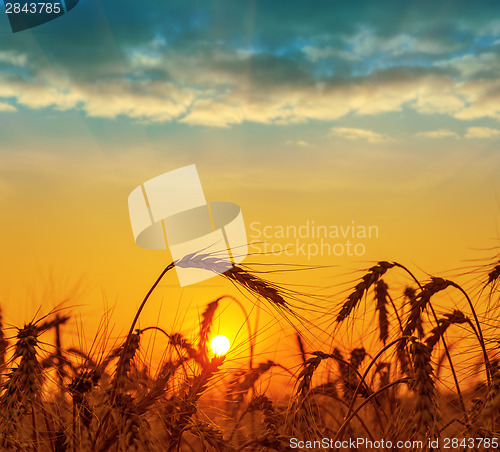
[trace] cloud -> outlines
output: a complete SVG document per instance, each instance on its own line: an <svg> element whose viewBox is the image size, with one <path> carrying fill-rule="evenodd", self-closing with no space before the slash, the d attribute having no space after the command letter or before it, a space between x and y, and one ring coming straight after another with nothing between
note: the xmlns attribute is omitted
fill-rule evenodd
<svg viewBox="0 0 500 452"><path fill-rule="evenodd" d="M447 60L443 60L435 62L434 65L441 68L455 70L462 78L469 78L483 74L488 74L493 77L497 77L500 70L500 56L495 53L486 52L479 55L467 54Z"/></svg>
<svg viewBox="0 0 500 452"><path fill-rule="evenodd" d="M238 124L247 121L271 124L288 124L306 122L310 120L332 121L353 113L359 116L402 111L404 105L422 114L456 114L464 108L465 102L456 92L457 84L448 76L425 71L391 70L349 80L330 78L320 82L299 78L293 81L280 83L278 79L261 84L259 79L254 79L247 74L222 72L218 68L216 77L209 68L194 72L204 77L224 81L228 87L223 90L214 89L211 93L213 100L194 103L182 122L193 123L216 122L222 125Z"/></svg>
<svg viewBox="0 0 500 452"><path fill-rule="evenodd" d="M21 67L26 65L27 61L27 56L24 54L18 52L12 51L0 51L0 63L4 63L15 66Z"/></svg>
<svg viewBox="0 0 500 452"><path fill-rule="evenodd" d="M446 44L438 41L425 38L421 38L404 33L388 37L380 37L375 34L373 30L365 28L356 34L345 38L345 41L352 46L352 52L359 57L365 57L383 53L387 53L393 56L400 56L405 54L420 53L433 55L446 53L454 50L458 48L459 44Z"/></svg>
<svg viewBox="0 0 500 452"><path fill-rule="evenodd" d="M16 111L16 108L8 103L0 102L0 112L9 112Z"/></svg>
<svg viewBox="0 0 500 452"><path fill-rule="evenodd" d="M459 138L458 134L448 129L439 129L435 130L422 132L417 133L415 136L420 137L433 139L446 138Z"/></svg>
<svg viewBox="0 0 500 452"><path fill-rule="evenodd" d="M463 120L471 120L483 118L491 118L500 120L500 79L495 79L489 80L475 80L457 84L455 91L466 103L465 108L461 108L452 115L456 118Z"/></svg>
<svg viewBox="0 0 500 452"><path fill-rule="evenodd" d="M493 19L485 24L479 29L477 30L480 35L482 36L486 36L490 35L495 36L500 36L500 20L498 19Z"/></svg>
<svg viewBox="0 0 500 452"><path fill-rule="evenodd" d="M465 138L472 139L483 139L496 137L500 135L500 130L486 127L469 127L465 135Z"/></svg>
<svg viewBox="0 0 500 452"><path fill-rule="evenodd" d="M97 83L60 82L60 80L47 78L43 81L31 82L18 78L14 78L0 75L0 97L14 98L18 104L33 109L52 108L62 111L73 109L83 110L89 117L114 118L123 115L133 119L145 120L159 122L169 121L183 114L195 98L192 89L179 87L169 82L161 81L138 82L119 80L104 81Z"/></svg>
<svg viewBox="0 0 500 452"><path fill-rule="evenodd" d="M126 46L120 64L103 64L96 69L65 68L56 71L41 59L34 65L31 56L24 60L21 53L0 52L0 59L19 62L29 61L24 68L0 72L0 102L4 102L3 110L13 110L17 105L33 109L78 110L90 117L108 118L127 117L133 120L149 122L179 121L186 124L216 127L227 127L248 122L267 124L294 124L317 120L333 121L348 115L362 116L411 110L424 115L444 115L464 120L488 117L500 120L500 80L490 79L461 81L454 78L451 67L395 67L351 77L317 76L313 62L334 54L341 59L343 50L337 51L331 46L300 46L307 58L294 56L273 54L257 48L245 51L237 46L233 48L220 42L185 42L174 45L167 39L158 36L139 45ZM365 40L375 32L367 31L351 43L360 55L383 51L395 53L410 51L435 51L421 40L404 35L376 39L373 44Z"/></svg>
<svg viewBox="0 0 500 452"><path fill-rule="evenodd" d="M380 143L384 142L391 141L391 138L385 135L369 130L355 128L339 127L333 127L330 131L331 135L351 140L363 140L367 141L371 143Z"/></svg>
<svg viewBox="0 0 500 452"><path fill-rule="evenodd" d="M287 140L285 143L285 144L290 145L307 148L308 147L315 147L314 145L307 142L303 140L299 139L297 140Z"/></svg>
<svg viewBox="0 0 500 452"><path fill-rule="evenodd" d="M342 59L347 60L360 60L359 56L353 53L346 50L340 50L334 47L329 46L321 47L310 45L302 47L302 51L309 60L315 63L323 59L333 58L333 57Z"/></svg>
<svg viewBox="0 0 500 452"><path fill-rule="evenodd" d="M179 121L192 125L198 125L218 127L227 127L234 124L241 124L244 120L244 113L238 105L230 105L218 102L208 99L201 99L195 101L192 105L189 114Z"/></svg>
<svg viewBox="0 0 500 452"><path fill-rule="evenodd" d="M89 117L113 118L124 116L132 119L159 122L176 120L187 124L223 127L249 122L268 124L285 124L304 123L311 120L332 121L352 113L359 116L401 111L405 106L423 114L438 114L476 116L474 96L480 101L484 87L460 86L448 76L423 70L414 71L393 69L349 80L329 78L319 82L312 79L300 66L294 67L293 62L276 57L252 57L232 59L230 53L200 56L177 55L169 53L163 56L153 78L143 66L144 74L136 65L131 70L134 76L110 75L96 83L92 80L70 79L41 70L26 77L0 73L0 101L7 98L11 103L34 109L51 108L62 111L72 109L81 110ZM478 111L485 115L496 113L499 104L491 103L492 112L483 108ZM466 108L464 97L471 100Z"/></svg>

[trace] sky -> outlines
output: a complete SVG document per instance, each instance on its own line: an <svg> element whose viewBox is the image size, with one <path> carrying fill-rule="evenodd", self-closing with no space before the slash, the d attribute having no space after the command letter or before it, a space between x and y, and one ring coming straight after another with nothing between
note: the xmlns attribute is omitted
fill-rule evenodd
<svg viewBox="0 0 500 452"><path fill-rule="evenodd" d="M208 200L234 202L241 206L253 252L252 262L332 266L332 274L296 276L298 282L335 288L339 278L379 260L397 260L429 273L449 271L495 255L500 235L500 200L498 177L500 166L500 19L498 1L280 1L249 1L81 0L75 8L57 20L14 34L2 9L0 19L0 241L4 264L0 282L5 317L15 325L31 319L41 305L44 313L65 299L91 325L109 307L115 307L117 331L124 331L141 297L169 259L168 252L139 249L133 241L127 207L128 194L144 180L195 162ZM179 323L179 312L196 311L215 294L229 289L215 277L209 284L180 290L173 277L161 290L146 319L157 320L160 307ZM359 253L348 255L345 238L325 238L331 254L302 255L300 244L322 246L316 238L284 237L277 230L314 224L327 227L376 226L377 236L353 238ZM266 243L291 250L289 254L271 255L261 248L266 225Z"/></svg>

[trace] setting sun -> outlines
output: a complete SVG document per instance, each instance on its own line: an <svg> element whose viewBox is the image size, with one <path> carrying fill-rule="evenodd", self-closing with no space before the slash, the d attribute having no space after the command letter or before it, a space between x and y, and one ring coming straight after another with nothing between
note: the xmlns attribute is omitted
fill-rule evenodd
<svg viewBox="0 0 500 452"><path fill-rule="evenodd" d="M218 335L213 338L211 342L211 347L213 351L216 355L225 355L228 351L230 348L230 342L228 338L223 335Z"/></svg>

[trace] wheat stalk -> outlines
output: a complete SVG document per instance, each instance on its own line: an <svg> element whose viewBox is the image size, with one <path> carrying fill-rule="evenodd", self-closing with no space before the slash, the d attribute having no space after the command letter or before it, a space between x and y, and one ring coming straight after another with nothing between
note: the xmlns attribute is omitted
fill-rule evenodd
<svg viewBox="0 0 500 452"><path fill-rule="evenodd" d="M226 357L215 357L203 368L201 373L197 376L189 383L187 388L180 397L174 408L171 425L167 426L168 436L165 446L167 451L172 451L179 447L182 434L191 418L197 411L196 403L202 394L206 389L210 379L217 372L224 361Z"/></svg>
<svg viewBox="0 0 500 452"><path fill-rule="evenodd" d="M40 398L40 394L42 382L40 367L37 357L38 335L38 329L36 324L30 323L18 330L14 353L13 360L20 358L18 366L12 368L4 385L4 391L0 399L0 407L10 415L12 424L9 428L17 429L18 418L26 413L27 409L30 408L32 419L32 446L36 451L37 447L37 433L34 406L41 403ZM10 441L4 435L1 442Z"/></svg>
<svg viewBox="0 0 500 452"><path fill-rule="evenodd" d="M198 254L194 253L186 256L180 260L176 261L175 265L182 268L199 268L219 274L233 282L242 286L252 293L269 301L276 307L280 309L290 310L282 295L281 290L279 287L257 276L240 266L233 266L227 270L227 261L208 255Z"/></svg>
<svg viewBox="0 0 500 452"><path fill-rule="evenodd" d="M493 376L491 384L486 396L486 400L481 411L481 417L488 417L500 409L500 371L497 371Z"/></svg>
<svg viewBox="0 0 500 452"><path fill-rule="evenodd" d="M432 329L429 336L425 341L426 345L430 348L431 352L449 327L453 324L459 324L468 323L469 319L459 310L454 310L453 313L444 314L444 318L438 319L438 325Z"/></svg>
<svg viewBox="0 0 500 452"><path fill-rule="evenodd" d="M331 355L331 357L338 363L340 375L344 389L343 394L345 399L348 400L358 386L360 374L358 370L366 355L364 348L356 348L351 351L350 361L346 361L340 351L336 347ZM368 397L371 392L365 385L360 388L360 394L365 397Z"/></svg>
<svg viewBox="0 0 500 452"><path fill-rule="evenodd" d="M432 436L435 430L437 417L436 395L431 362L431 348L425 344L413 339L410 346L410 352L412 357L415 375L413 386L413 390L416 395L416 399L415 412L413 420L414 424L414 430L423 436L426 435Z"/></svg>
<svg viewBox="0 0 500 452"><path fill-rule="evenodd" d="M169 337L169 343L175 347L178 347L186 351L188 357L192 359L202 366L207 362L206 355L195 349L191 342L185 338L179 333L175 333L167 336Z"/></svg>
<svg viewBox="0 0 500 452"><path fill-rule="evenodd" d="M235 450L232 444L225 439L222 433L216 426L205 423L204 422L196 421L190 428L190 432L194 435L198 437L202 443L202 444L206 450L205 442L216 451L225 452L231 452Z"/></svg>
<svg viewBox="0 0 500 452"><path fill-rule="evenodd" d="M332 440L334 444L336 441L341 440L352 419L358 415L359 411L365 407L369 403L374 399L376 399L381 394L394 386L402 384L406 384L412 380L409 378L401 378L384 386L380 388L374 392L354 409L351 405L344 421L337 432L334 438Z"/></svg>
<svg viewBox="0 0 500 452"><path fill-rule="evenodd" d="M163 270L147 293L136 313L128 333L123 350L127 349L136 324L141 313L146 303L157 286L165 274L176 266L183 268L195 268L207 270L223 276L235 283L241 285L251 292L268 300L279 309L284 309L291 312L291 310L281 294L279 287L249 272L241 267L234 266L227 271L227 261L205 254L192 253L179 260L172 262ZM117 373L120 374L124 365L125 358L122 352L117 367ZM112 397L116 391L116 382L113 386Z"/></svg>
<svg viewBox="0 0 500 452"><path fill-rule="evenodd" d="M412 287L406 287L404 291L404 296L409 300L410 304L410 311L416 310L418 309L418 305L416 289ZM417 316L415 323L415 329L418 334L418 336L421 340L425 334L423 328L423 322L421 316Z"/></svg>
<svg viewBox="0 0 500 452"><path fill-rule="evenodd" d="M207 305L205 310L202 315L202 320L200 324L198 351L202 356L207 357L207 348L208 336L213 322L214 316L219 304L220 298L218 298Z"/></svg>
<svg viewBox="0 0 500 452"><path fill-rule="evenodd" d="M338 349L334 349L333 353L329 354L319 351L312 352L313 357L310 358L304 362L303 368L296 379L299 383L296 391L299 405L301 405L309 392L311 387L312 379L314 373L324 359L333 359L338 363L341 376L344 383L345 391L346 394L354 388L361 392L367 396L371 393L370 389L364 383L361 388L360 375L357 369L350 363L344 360L342 354Z"/></svg>
<svg viewBox="0 0 500 452"><path fill-rule="evenodd" d="M249 410L261 410L264 416L264 421L265 431L264 436L258 441L262 445L266 444L270 447L280 451L290 449L286 441L286 438L280 432L280 426L284 423L276 411L271 400L266 395L260 395L253 398L249 406Z"/></svg>
<svg viewBox="0 0 500 452"><path fill-rule="evenodd" d="M253 388L260 377L276 365L273 361L269 360L266 362L261 363L254 368L246 372L239 373L232 379L228 382L227 398L230 403L237 408L238 404L242 403L246 394Z"/></svg>
<svg viewBox="0 0 500 452"><path fill-rule="evenodd" d="M495 285L500 278L500 263L494 267L489 273L488 275L488 279L486 283L486 285Z"/></svg>
<svg viewBox="0 0 500 452"><path fill-rule="evenodd" d="M376 309L379 315L379 332L380 330L379 338L385 345L387 340L389 336L389 324L387 312L387 305L389 296L388 291L388 286L383 280L379 280L376 284L375 291Z"/></svg>
<svg viewBox="0 0 500 452"><path fill-rule="evenodd" d="M450 286L451 282L438 277L432 277L430 282L424 285L421 292L417 295L414 306L412 305L408 319L403 331L403 336L411 336L415 331L423 313L429 305L432 296Z"/></svg>
<svg viewBox="0 0 500 452"><path fill-rule="evenodd" d="M362 278L361 282L356 285L354 290L348 297L336 319L338 323L342 322L350 314L360 301L365 293L367 293L371 286L375 284L385 273L388 269L393 268L395 264L386 261L382 261L370 268L368 272Z"/></svg>
<svg viewBox="0 0 500 452"><path fill-rule="evenodd" d="M138 350L140 345L141 331L137 329L136 333L132 334L129 340L124 343L123 348L120 352L121 362L121 366L117 367L116 373L112 384L114 388L124 387L126 383L128 375L131 369L132 362Z"/></svg>
<svg viewBox="0 0 500 452"><path fill-rule="evenodd" d="M3 328L3 321L1 307L0 309L0 385L2 381L3 380L1 376L3 372L6 362L6 353L8 346L8 341L5 336Z"/></svg>

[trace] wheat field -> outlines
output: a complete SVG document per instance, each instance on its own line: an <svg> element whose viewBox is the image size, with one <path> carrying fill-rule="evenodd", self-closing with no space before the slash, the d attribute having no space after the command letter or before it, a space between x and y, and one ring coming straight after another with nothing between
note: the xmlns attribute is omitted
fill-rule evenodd
<svg viewBox="0 0 500 452"><path fill-rule="evenodd" d="M71 451L201 451L334 450L495 450L500 432L500 380L497 308L499 299L500 263L497 256L486 264L465 271L467 290L453 280L437 276L416 277L413 271L400 263L381 261L364 271L343 295L329 301L321 315L324 333L331 338L331 347L308 337L309 327L296 303L298 293L265 279L245 266L235 267L221 275L242 290L241 303L258 299L274 310L278 322L293 325L289 346L294 361L291 365L251 355L248 365L234 365L230 354L218 356L209 350L209 337L222 298L207 302L197 330L190 335L166 330L157 325L137 328L140 313L162 278L174 267L174 262L166 267L142 300L128 333L117 346L107 347L106 330L94 340L89 352L76 347L65 347L65 329L71 316L62 307L21 327L0 326L1 393L0 398L0 450ZM145 336L154 332L166 343L162 359L155 363L142 359ZM186 257L175 265L200 267L216 271L221 261L202 255ZM276 376L287 381L282 397L273 397L260 382L266 379L268 383ZM369 327L360 332L364 345L349 349L347 338L364 319L369 318Z"/></svg>

